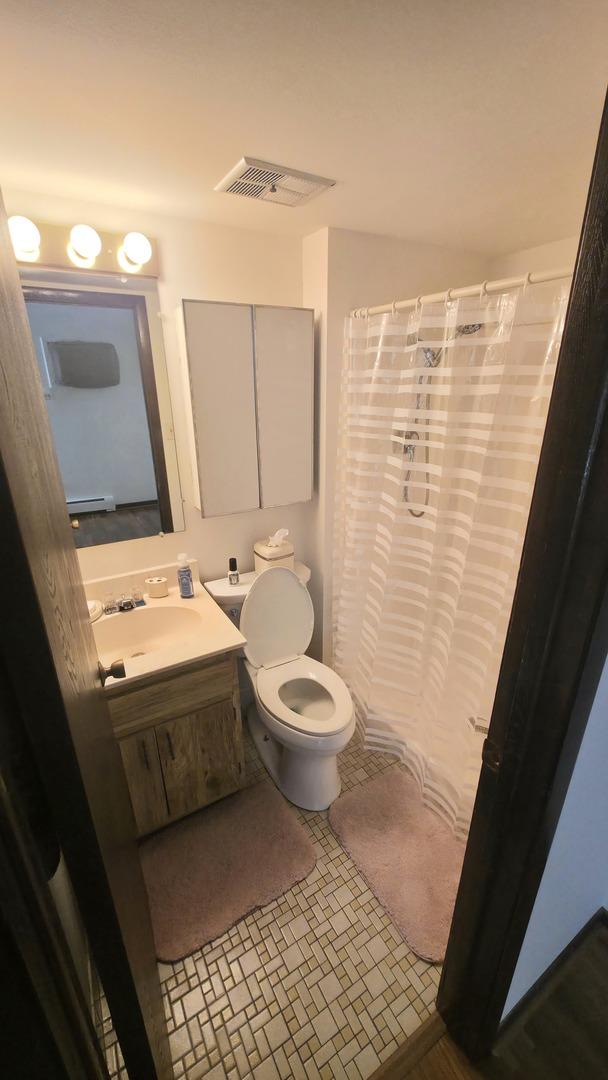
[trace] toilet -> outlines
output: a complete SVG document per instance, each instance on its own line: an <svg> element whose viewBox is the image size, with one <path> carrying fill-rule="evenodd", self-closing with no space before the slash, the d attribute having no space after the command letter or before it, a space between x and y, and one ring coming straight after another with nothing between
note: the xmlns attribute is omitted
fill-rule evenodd
<svg viewBox="0 0 608 1080"><path fill-rule="evenodd" d="M294 571L285 567L273 567L254 577L245 594L240 615L240 628L247 642L244 648L245 667L255 699L246 712L249 728L262 762L283 794L294 804L305 810L326 810L341 792L337 756L348 744L356 729L351 694L340 676L327 666L305 655L312 636L314 621L313 605L306 585Z"/></svg>

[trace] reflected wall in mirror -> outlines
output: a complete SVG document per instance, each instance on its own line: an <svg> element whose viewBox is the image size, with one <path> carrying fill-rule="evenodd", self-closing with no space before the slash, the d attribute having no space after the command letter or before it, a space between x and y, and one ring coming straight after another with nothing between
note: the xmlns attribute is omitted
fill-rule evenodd
<svg viewBox="0 0 608 1080"><path fill-rule="evenodd" d="M81 548L175 531L145 298L140 295L24 286L26 306L76 545Z"/></svg>

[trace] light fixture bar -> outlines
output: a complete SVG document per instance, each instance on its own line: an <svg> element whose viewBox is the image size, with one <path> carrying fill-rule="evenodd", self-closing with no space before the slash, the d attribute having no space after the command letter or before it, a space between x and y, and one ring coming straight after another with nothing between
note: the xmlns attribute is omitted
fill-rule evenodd
<svg viewBox="0 0 608 1080"><path fill-rule="evenodd" d="M76 270L88 270L95 273L157 278L159 274L158 249L155 241L140 232L112 232L98 229L85 222L63 225L34 221L21 215L14 215L9 221L9 226L13 248L18 263L47 269ZM122 265L119 253L126 245L128 265Z"/></svg>

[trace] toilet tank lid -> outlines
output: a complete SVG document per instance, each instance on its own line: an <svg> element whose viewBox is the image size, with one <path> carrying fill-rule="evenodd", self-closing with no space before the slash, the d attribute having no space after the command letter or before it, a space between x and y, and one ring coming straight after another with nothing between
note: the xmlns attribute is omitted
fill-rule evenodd
<svg viewBox="0 0 608 1080"><path fill-rule="evenodd" d="M254 580L259 576L255 571L240 574L240 582L236 585L230 585L229 581L227 576L217 579L204 582L204 587L217 602L223 605L227 602L240 603L245 599ZM311 576L310 568L304 564L296 561L294 568L297 575L303 583L307 584Z"/></svg>
<svg viewBox="0 0 608 1080"><path fill-rule="evenodd" d="M247 659L257 668L270 667L305 653L311 641L314 624L314 615L312 601L306 586L292 570L286 567L273 567L259 574L251 586L243 604L239 628L247 640L244 649Z"/></svg>
<svg viewBox="0 0 608 1080"><path fill-rule="evenodd" d="M235 585L231 585L227 576L214 580L204 582L204 586L213 598L221 604L228 601L236 603L241 603L245 598L256 576L256 572L252 571L245 574L240 574L240 581Z"/></svg>

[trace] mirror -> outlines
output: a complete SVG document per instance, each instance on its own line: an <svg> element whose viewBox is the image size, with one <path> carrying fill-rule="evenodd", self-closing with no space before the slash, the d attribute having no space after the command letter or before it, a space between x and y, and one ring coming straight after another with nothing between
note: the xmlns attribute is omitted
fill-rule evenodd
<svg viewBox="0 0 608 1080"><path fill-rule="evenodd" d="M24 285L24 296L45 397L77 548L172 532L182 528L180 488L171 492L170 476L175 489L177 470L167 386L159 395L155 371L161 359L153 355L145 295L104 291L46 288ZM166 383L163 356L162 374Z"/></svg>

